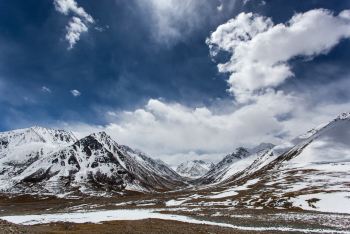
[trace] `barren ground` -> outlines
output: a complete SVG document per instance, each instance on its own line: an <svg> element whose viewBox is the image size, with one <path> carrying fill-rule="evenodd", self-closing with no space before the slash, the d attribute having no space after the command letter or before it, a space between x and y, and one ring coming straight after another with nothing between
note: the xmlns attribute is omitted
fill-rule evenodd
<svg viewBox="0 0 350 234"><path fill-rule="evenodd" d="M19 196L15 197L0 196L0 216L47 214L97 211L101 210L142 209L153 209L160 213L183 215L194 219L235 225L241 227L257 227L262 228L277 227L288 227L299 233L303 230L320 230L324 229L326 234L332 230L346 232L350 230L350 215L313 212L308 212L297 209L275 209L267 208L261 209L245 208L233 208L228 200L220 200L215 202L195 197L190 199L191 193L177 192L152 195L132 194L125 196L73 198L69 199L60 199L48 196L44 197ZM247 230L200 224L194 224L176 221L156 219L143 219L145 220L127 221L129 220L103 222L99 224L87 223L80 224L63 222L33 225L15 225L4 221L0 222L0 233L280 233L276 230L260 231ZM181 204L166 205L170 200L185 201ZM284 233L293 233L293 231L288 231Z"/></svg>

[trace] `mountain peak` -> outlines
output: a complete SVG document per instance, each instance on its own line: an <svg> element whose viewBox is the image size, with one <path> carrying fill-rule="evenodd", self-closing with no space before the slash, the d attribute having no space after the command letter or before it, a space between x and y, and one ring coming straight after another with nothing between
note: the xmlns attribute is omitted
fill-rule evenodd
<svg viewBox="0 0 350 234"><path fill-rule="evenodd" d="M109 136L106 132L102 131L100 132L94 133L88 136L94 139L100 143L101 144L108 149L113 151L114 150L117 148L120 148L120 145Z"/></svg>
<svg viewBox="0 0 350 234"><path fill-rule="evenodd" d="M109 137L109 135L104 131L99 131L101 132L92 133L91 135L102 137Z"/></svg>
<svg viewBox="0 0 350 234"><path fill-rule="evenodd" d="M261 143L258 145L248 150L250 154L254 154L257 153L270 149L272 149L275 145L271 143L267 143L263 142L264 143Z"/></svg>
<svg viewBox="0 0 350 234"><path fill-rule="evenodd" d="M350 112L345 112L340 114L339 114L337 118L335 119L341 119L342 120L346 119L350 119Z"/></svg>
<svg viewBox="0 0 350 234"><path fill-rule="evenodd" d="M57 145L55 146L63 145L72 144L77 141L77 139L72 132L67 131L63 130L58 130L37 126L32 126L32 127L21 129L14 130L0 133L0 137L3 142L7 142L10 144L6 144L6 148L29 144L32 143L39 143L51 145Z"/></svg>
<svg viewBox="0 0 350 234"><path fill-rule="evenodd" d="M212 168L214 167L214 164L210 162L206 162L202 160L194 160L192 161L187 161L183 163L182 163L176 168L176 172L185 177L193 178L197 178L204 175L206 173Z"/></svg>
<svg viewBox="0 0 350 234"><path fill-rule="evenodd" d="M249 153L248 149L243 147L240 147L236 148L234 155L235 153L235 157L244 157L248 155Z"/></svg>

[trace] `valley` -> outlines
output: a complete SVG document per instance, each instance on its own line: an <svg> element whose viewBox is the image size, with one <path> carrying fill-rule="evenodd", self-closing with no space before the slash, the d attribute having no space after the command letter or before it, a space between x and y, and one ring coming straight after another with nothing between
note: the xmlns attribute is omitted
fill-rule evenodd
<svg viewBox="0 0 350 234"><path fill-rule="evenodd" d="M153 159L140 151L118 144L105 133L95 133L79 140L71 133L63 131L37 127L0 133L1 148L0 152L1 174L0 219L4 228L18 228L18 233L58 233L66 231L74 233L81 233L88 229L92 232L97 229L101 232L125 233L123 226L127 225L131 233L150 231L160 233L168 228L175 233L205 233L209 230L221 233L304 233L349 233L350 227L350 143L350 113L343 113L320 128L314 129L282 145L263 143L249 149L241 147L225 157L218 164L211 166L203 176L196 176L201 162L187 163L187 173L195 175L192 179L181 176L161 161ZM179 225L183 226L183 230L175 229Z"/></svg>

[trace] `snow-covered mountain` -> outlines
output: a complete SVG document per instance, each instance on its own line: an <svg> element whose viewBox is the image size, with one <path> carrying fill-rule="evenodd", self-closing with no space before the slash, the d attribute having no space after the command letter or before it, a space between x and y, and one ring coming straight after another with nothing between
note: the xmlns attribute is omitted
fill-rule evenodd
<svg viewBox="0 0 350 234"><path fill-rule="evenodd" d="M250 208L286 208L349 213L350 201L350 113L344 113L328 123L320 126L284 144L276 146L264 143L252 149L238 148L235 152L224 157L222 161L213 167L203 176L194 180L194 187L189 188L183 178L161 161L152 159L140 151L134 150L127 146L119 145L104 132L92 134L79 140L71 133L61 130L55 130L36 127L0 133L0 192L15 193L36 193L60 195L70 193L78 194L85 193L95 194L99 192L113 191L120 192L131 190L147 192L177 189L185 186L187 191L201 190L200 195L195 196L209 202L231 202L230 206ZM183 163L179 170L193 176L196 172L201 173L203 163L199 161Z"/></svg>
<svg viewBox="0 0 350 234"><path fill-rule="evenodd" d="M22 129L0 133L0 176L1 180L7 181L11 178L19 174L28 166L34 162L47 156L47 155L76 142L77 138L70 132L62 130L58 130L43 128L35 126L30 128Z"/></svg>
<svg viewBox="0 0 350 234"><path fill-rule="evenodd" d="M201 184L210 184L222 182L229 179L233 175L238 173L245 169L257 159L265 155L268 151L274 147L274 145L269 143L261 143L261 144L251 149L241 147L237 148L234 152L226 156L217 164L210 170L204 175L195 182Z"/></svg>
<svg viewBox="0 0 350 234"><path fill-rule="evenodd" d="M206 162L202 160L195 160L191 161L187 161L183 163L182 163L176 168L176 172L179 174L184 177L193 178L198 178L202 176L207 173L210 169L214 167L214 164L211 162Z"/></svg>
<svg viewBox="0 0 350 234"><path fill-rule="evenodd" d="M350 212L350 165L350 113L344 113L329 123L316 128L296 138L290 142L273 148L262 154L254 160L247 161L249 157L232 164L232 168L237 168L242 161L246 161L245 165L240 173L233 173L224 183L217 187L215 194L210 198L219 199L226 199L233 196L236 206L243 207L250 207L259 208L263 207L292 208L298 208L328 212Z"/></svg>
<svg viewBox="0 0 350 234"><path fill-rule="evenodd" d="M77 140L72 133L61 130L56 130L37 127L0 133L0 179L1 183L0 190L11 193L15 192L61 194L76 192L81 193L92 193L100 191L122 191L126 190L141 191L151 191L168 190L183 184L179 175L165 165L161 164L142 153L125 146L119 145L103 132L90 135L81 139Z"/></svg>

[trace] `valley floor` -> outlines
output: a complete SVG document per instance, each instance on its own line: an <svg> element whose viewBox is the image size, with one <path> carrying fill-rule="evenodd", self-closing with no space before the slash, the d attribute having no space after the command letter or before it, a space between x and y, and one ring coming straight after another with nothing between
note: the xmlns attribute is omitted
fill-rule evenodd
<svg viewBox="0 0 350 234"><path fill-rule="evenodd" d="M185 194L180 192L155 195L147 195L133 194L123 197L115 197L96 198L90 197L82 199L73 198L69 199L61 199L50 197L36 197L22 196L9 198L3 195L0 200L0 224L0 233L282 233L299 233L303 232L316 233L350 233L350 215L286 209L264 209L234 208L223 203L212 204L198 203L186 203L180 200Z"/></svg>

